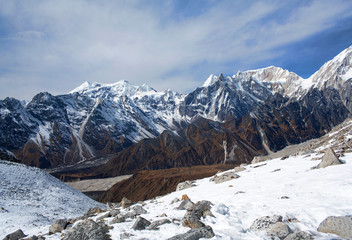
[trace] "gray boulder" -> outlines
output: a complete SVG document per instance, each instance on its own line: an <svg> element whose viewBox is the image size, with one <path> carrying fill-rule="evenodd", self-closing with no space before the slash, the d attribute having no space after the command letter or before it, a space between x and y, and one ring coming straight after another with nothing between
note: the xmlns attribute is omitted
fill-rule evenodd
<svg viewBox="0 0 352 240"><path fill-rule="evenodd" d="M104 211L102 209L98 207L93 207L95 208L91 208L84 214L84 218L86 218L94 216Z"/></svg>
<svg viewBox="0 0 352 240"><path fill-rule="evenodd" d="M65 229L69 223L66 219L59 219L55 221L49 228L49 234L54 234L54 233L63 231Z"/></svg>
<svg viewBox="0 0 352 240"><path fill-rule="evenodd" d="M94 221L90 219L86 219L86 220L78 222L71 228L66 231L62 240L83 240L81 239L90 240L110 240L110 236L107 234L108 230L108 228L105 224L101 223L97 223Z"/></svg>
<svg viewBox="0 0 352 240"><path fill-rule="evenodd" d="M143 230L147 228L151 223L151 222L142 217L138 216L133 226L132 225L132 229L137 230Z"/></svg>
<svg viewBox="0 0 352 240"><path fill-rule="evenodd" d="M233 172L229 172L225 173L219 176L216 175L212 178L209 180L215 182L216 184L232 180L233 179L239 178L240 176Z"/></svg>
<svg viewBox="0 0 352 240"><path fill-rule="evenodd" d="M120 238L121 240L125 240L130 239L133 235L134 237L134 235L130 233L125 232L120 234Z"/></svg>
<svg viewBox="0 0 352 240"><path fill-rule="evenodd" d="M176 235L176 236L166 239L168 240L198 240L201 238L211 238L215 236L215 235L211 227L209 226L203 226L205 227L198 228L194 228L183 234Z"/></svg>
<svg viewBox="0 0 352 240"><path fill-rule="evenodd" d="M126 220L125 216L121 215L116 215L118 216L114 217L115 218L111 220L110 222L111 226L113 224L125 222Z"/></svg>
<svg viewBox="0 0 352 240"><path fill-rule="evenodd" d="M152 230L158 230L158 227L165 224L171 223L172 222L168 219L159 219L161 220L157 220L152 222L151 223L147 229Z"/></svg>
<svg viewBox="0 0 352 240"><path fill-rule="evenodd" d="M311 240L313 239L312 234L311 236L308 232L302 231L298 231L293 233L292 233L287 236L287 237L283 239L286 240Z"/></svg>
<svg viewBox="0 0 352 240"><path fill-rule="evenodd" d="M234 171L237 172L245 171L246 169L246 168L242 166L238 166L234 168Z"/></svg>
<svg viewBox="0 0 352 240"><path fill-rule="evenodd" d="M183 200L177 208L179 210L186 210L191 208L195 205L194 204L190 199L186 199L184 200Z"/></svg>
<svg viewBox="0 0 352 240"><path fill-rule="evenodd" d="M272 216L266 216L256 219L252 224L250 228L253 231L259 231L268 230L275 224L279 222L282 222L282 216L276 215Z"/></svg>
<svg viewBox="0 0 352 240"><path fill-rule="evenodd" d="M26 236L21 229L20 229L16 231L7 235L3 240L16 240L26 237Z"/></svg>
<svg viewBox="0 0 352 240"><path fill-rule="evenodd" d="M212 203L208 201L198 201L192 208L188 209L182 221L182 225L186 227L195 228L200 228L206 226L200 220L205 217L211 215L209 216L213 216L213 215L210 210L211 208Z"/></svg>
<svg viewBox="0 0 352 240"><path fill-rule="evenodd" d="M126 208L130 207L133 203L133 202L125 197L123 197L123 198L120 203L120 205L123 207L121 208Z"/></svg>
<svg viewBox="0 0 352 240"><path fill-rule="evenodd" d="M171 201L170 204L173 204L180 201L180 199L176 197L176 198Z"/></svg>
<svg viewBox="0 0 352 240"><path fill-rule="evenodd" d="M177 185L176 190L177 191L178 191L189 188L196 186L194 183L194 181L184 181L186 182L182 182Z"/></svg>
<svg viewBox="0 0 352 240"><path fill-rule="evenodd" d="M290 230L287 224L286 224L282 222L278 222L274 224L273 224L268 231L267 230L268 235L272 236L273 238L277 237L281 239L283 239L289 235L290 234Z"/></svg>
<svg viewBox="0 0 352 240"><path fill-rule="evenodd" d="M332 148L328 148L325 152L324 156L323 156L322 160L315 168L319 169L320 168L324 168L329 166L343 164L339 159L336 154L333 150Z"/></svg>
<svg viewBox="0 0 352 240"><path fill-rule="evenodd" d="M138 205L137 205L132 208L132 212L136 215L146 214L147 212L142 206Z"/></svg>
<svg viewBox="0 0 352 240"><path fill-rule="evenodd" d="M352 239L352 216L341 216L337 217L333 216L329 216L331 217L328 217L319 225L318 230L319 232L336 234L337 235L344 238Z"/></svg>

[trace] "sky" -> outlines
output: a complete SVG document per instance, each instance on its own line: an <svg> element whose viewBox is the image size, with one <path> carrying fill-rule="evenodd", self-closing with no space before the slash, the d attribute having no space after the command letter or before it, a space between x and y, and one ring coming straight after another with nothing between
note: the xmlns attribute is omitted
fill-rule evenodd
<svg viewBox="0 0 352 240"><path fill-rule="evenodd" d="M302 77L307 78L320 68L323 64L352 44L352 0L293 0L289 1L275 0L268 1L216 0L119 0L59 0L0 0L0 98L13 97L22 100L29 100L38 93L45 91L55 95L68 93L86 81L102 83L113 83L124 79L135 85L147 83L158 91L170 89L186 94L202 84L210 74L234 75L239 71L261 68L274 65L296 73Z"/></svg>

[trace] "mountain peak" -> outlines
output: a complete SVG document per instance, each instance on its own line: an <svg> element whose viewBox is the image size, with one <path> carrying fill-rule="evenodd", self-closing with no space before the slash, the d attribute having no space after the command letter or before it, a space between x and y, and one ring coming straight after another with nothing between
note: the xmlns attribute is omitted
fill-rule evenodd
<svg viewBox="0 0 352 240"><path fill-rule="evenodd" d="M203 87L207 87L213 84L215 84L213 83L217 80L217 76L213 74L211 74L207 79L202 86Z"/></svg>

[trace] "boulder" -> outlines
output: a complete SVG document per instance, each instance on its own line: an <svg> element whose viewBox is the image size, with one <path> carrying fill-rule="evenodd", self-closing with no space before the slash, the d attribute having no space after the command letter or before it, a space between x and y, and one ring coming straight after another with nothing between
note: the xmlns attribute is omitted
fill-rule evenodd
<svg viewBox="0 0 352 240"><path fill-rule="evenodd" d="M186 182L182 182L177 185L176 190L177 191L178 191L192 187L196 186L196 184L194 184L194 181L184 181Z"/></svg>
<svg viewBox="0 0 352 240"><path fill-rule="evenodd" d="M344 238L352 239L352 216L341 216L335 217L337 216L328 216L324 221L319 224L318 230L319 232L336 234L337 235Z"/></svg>
<svg viewBox="0 0 352 240"><path fill-rule="evenodd" d="M147 212L142 206L138 205L137 205L132 208L132 212L136 215L146 214Z"/></svg>
<svg viewBox="0 0 352 240"><path fill-rule="evenodd" d="M201 238L211 238L215 236L215 235L211 227L209 226L203 226L205 227L198 228L194 228L183 234L180 234L167 239L168 240L197 240Z"/></svg>
<svg viewBox="0 0 352 240"><path fill-rule="evenodd" d="M7 235L3 240L16 240L26 237L26 236L21 229L20 229L16 231Z"/></svg>
<svg viewBox="0 0 352 240"><path fill-rule="evenodd" d="M125 232L120 234L120 238L121 240L125 240L130 239L133 235L134 237L134 235L130 233Z"/></svg>
<svg viewBox="0 0 352 240"><path fill-rule="evenodd" d="M132 229L137 230L143 230L147 228L151 223L151 222L142 217L138 216L133 226L132 225Z"/></svg>
<svg viewBox="0 0 352 240"><path fill-rule="evenodd" d="M106 218L111 217L111 216L110 212L107 212L97 218L96 221L102 221Z"/></svg>
<svg viewBox="0 0 352 240"><path fill-rule="evenodd" d="M184 200L183 200L177 208L179 210L186 210L191 208L195 205L194 204L190 199L186 199Z"/></svg>
<svg viewBox="0 0 352 240"><path fill-rule="evenodd" d="M121 223L126 221L126 219L123 215L119 215L115 217L114 218L114 219L110 221L111 226L112 224Z"/></svg>
<svg viewBox="0 0 352 240"><path fill-rule="evenodd" d="M292 233L287 236L287 237L283 239L286 240L311 240L313 239L312 234L311 236L308 232L302 231L298 231L293 233Z"/></svg>
<svg viewBox="0 0 352 240"><path fill-rule="evenodd" d="M161 227L161 225L170 223L172 222L168 219L159 219L161 220L157 220L152 222L151 223L148 228L150 230L157 230L160 225Z"/></svg>
<svg viewBox="0 0 352 240"><path fill-rule="evenodd" d="M178 199L177 197L171 201L170 204L173 204L180 201L180 199Z"/></svg>
<svg viewBox="0 0 352 240"><path fill-rule="evenodd" d="M269 230L271 226L279 222L282 222L282 216L276 215L272 216L266 216L256 219L252 224L250 228L253 231L258 231Z"/></svg>
<svg viewBox="0 0 352 240"><path fill-rule="evenodd" d="M239 178L240 176L233 172L229 172L225 173L219 176L216 175L212 178L209 180L215 182L216 184L232 180L233 179Z"/></svg>
<svg viewBox="0 0 352 240"><path fill-rule="evenodd" d="M126 208L130 207L133 203L133 202L125 197L124 196L120 203L122 207L122 208Z"/></svg>
<svg viewBox="0 0 352 240"><path fill-rule="evenodd" d="M329 166L343 164L339 159L336 154L332 148L329 148L326 150L321 162L315 167L317 169L324 168Z"/></svg>
<svg viewBox="0 0 352 240"><path fill-rule="evenodd" d="M79 240L83 239L88 240L110 240L110 238L108 234L107 235L108 229L108 228L105 224L101 223L97 223L91 219L87 219L76 223L73 227L67 230L62 239L63 240Z"/></svg>
<svg viewBox="0 0 352 240"><path fill-rule="evenodd" d="M86 218L91 217L100 213L104 211L102 209L98 207L93 207L95 208L91 208L84 214L84 218Z"/></svg>
<svg viewBox="0 0 352 240"><path fill-rule="evenodd" d="M282 222L278 222L274 224L273 224L267 232L268 234L269 235L274 238L277 237L281 239L283 239L289 235L290 234L290 230L287 224L286 224Z"/></svg>
<svg viewBox="0 0 352 240"><path fill-rule="evenodd" d="M242 166L238 166L234 168L234 171L237 172L245 171L247 169Z"/></svg>
<svg viewBox="0 0 352 240"><path fill-rule="evenodd" d="M59 219L55 221L49 228L49 235L54 233L63 231L67 226L70 223L65 219Z"/></svg>
<svg viewBox="0 0 352 240"><path fill-rule="evenodd" d="M195 228L200 228L205 226L205 224L200 221L202 217L210 216L214 216L213 215L210 210L211 208L212 203L208 201L203 200L196 203L193 207L188 209L182 221L182 225L186 227Z"/></svg>

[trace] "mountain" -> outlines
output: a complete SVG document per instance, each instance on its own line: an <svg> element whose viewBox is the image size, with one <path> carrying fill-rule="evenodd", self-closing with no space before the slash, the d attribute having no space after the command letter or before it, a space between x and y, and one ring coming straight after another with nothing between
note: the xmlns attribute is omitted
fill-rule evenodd
<svg viewBox="0 0 352 240"><path fill-rule="evenodd" d="M244 162L256 155L278 150L290 144L296 143L320 136L345 119L352 110L351 96L352 90L351 82L352 46L328 62L307 80L289 71L273 66L261 69L239 72L233 76L211 75L202 86L187 94L183 95L169 90L160 93L146 84L135 86L124 80L112 84L84 83L69 93L64 95L54 96L48 93L40 93L27 103L11 98L0 101L0 152L10 156L14 155L18 160L27 164L44 168L73 164L106 156L117 155L126 172L132 169L150 169L191 164L205 164L222 162L230 156L242 156L230 158L234 162ZM232 154L235 144L238 148L236 155ZM202 123L200 128L197 122L200 118ZM165 139L172 142L166 144ZM136 163L142 161L142 166ZM192 137L196 133L197 138Z"/></svg>
<svg viewBox="0 0 352 240"><path fill-rule="evenodd" d="M37 168L30 167L20 164L0 160L0 212L1 216L0 221L0 239L4 238L6 235L20 228L27 233L39 231L48 231L47 225L50 225L56 218L71 218L79 216L86 212L89 208L98 206L104 208L103 204L94 201L83 194L65 184L52 176Z"/></svg>

